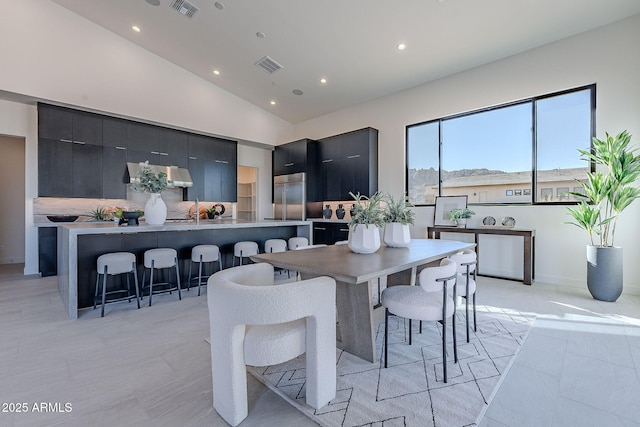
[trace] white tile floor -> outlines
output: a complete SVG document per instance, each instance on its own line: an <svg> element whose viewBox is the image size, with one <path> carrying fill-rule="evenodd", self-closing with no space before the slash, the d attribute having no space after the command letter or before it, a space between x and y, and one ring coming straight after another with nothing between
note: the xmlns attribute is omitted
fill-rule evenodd
<svg viewBox="0 0 640 427"><path fill-rule="evenodd" d="M174 295L154 296L154 306L135 310L135 303L108 304L105 318L99 318L99 310L83 312L77 321L68 321L56 287L56 278L23 278L20 266L0 266L0 405L27 403L27 413L0 412L0 426L226 426L212 408L210 361L209 348L203 339L209 335L206 296L197 297L195 292L184 292L182 302ZM623 296L616 304L594 301L586 290L565 288L538 283L531 287L515 282L479 278L478 304L536 313L537 319L529 336L481 422L481 426L640 426L640 296ZM249 416L241 426L316 426L313 422L249 376ZM33 405L47 402L55 412L34 412ZM63 412L65 403L71 403L71 412Z"/></svg>

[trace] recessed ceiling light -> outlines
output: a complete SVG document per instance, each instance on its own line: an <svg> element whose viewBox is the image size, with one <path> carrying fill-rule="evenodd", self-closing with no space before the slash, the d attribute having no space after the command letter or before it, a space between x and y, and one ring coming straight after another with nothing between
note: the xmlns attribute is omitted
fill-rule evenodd
<svg viewBox="0 0 640 427"><path fill-rule="evenodd" d="M257 32L256 35L257 37L262 39L265 38L265 34L262 32Z"/></svg>
<svg viewBox="0 0 640 427"><path fill-rule="evenodd" d="M276 101L273 100L271 101L270 102L271 105L276 105Z"/></svg>
<svg viewBox="0 0 640 427"><path fill-rule="evenodd" d="M218 75L220 75L220 71L216 69L214 69L213 72L213 74Z"/></svg>
<svg viewBox="0 0 640 427"><path fill-rule="evenodd" d="M400 50L404 50L406 49L406 45L403 43L401 43L397 45L397 49Z"/></svg>
<svg viewBox="0 0 640 427"><path fill-rule="evenodd" d="M321 78L320 81L321 84L325 84L327 83L327 79L325 78Z"/></svg>
<svg viewBox="0 0 640 427"><path fill-rule="evenodd" d="M299 96L302 95L303 95L303 91L299 89L296 89L292 90L292 93Z"/></svg>
<svg viewBox="0 0 640 427"><path fill-rule="evenodd" d="M214 4L217 9L222 10L223 10L225 6L224 5L223 3L219 2L215 2Z"/></svg>
<svg viewBox="0 0 640 427"><path fill-rule="evenodd" d="M134 31L139 33L140 31L141 33L141 29L137 26L134 25L130 28Z"/></svg>
<svg viewBox="0 0 640 427"><path fill-rule="evenodd" d="M149 4L155 6L159 6L160 4L160 0L144 0Z"/></svg>

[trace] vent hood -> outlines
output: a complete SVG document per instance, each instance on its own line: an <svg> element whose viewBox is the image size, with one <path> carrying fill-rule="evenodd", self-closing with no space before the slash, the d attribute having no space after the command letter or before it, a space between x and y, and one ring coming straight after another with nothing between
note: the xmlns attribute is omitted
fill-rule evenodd
<svg viewBox="0 0 640 427"><path fill-rule="evenodd" d="M176 166L168 166L152 165L148 165L156 175L160 172L163 172L167 174L168 188L181 187L193 187L193 182L189 170L185 168L180 168ZM127 162L127 183L134 183L137 179L137 171L144 163Z"/></svg>

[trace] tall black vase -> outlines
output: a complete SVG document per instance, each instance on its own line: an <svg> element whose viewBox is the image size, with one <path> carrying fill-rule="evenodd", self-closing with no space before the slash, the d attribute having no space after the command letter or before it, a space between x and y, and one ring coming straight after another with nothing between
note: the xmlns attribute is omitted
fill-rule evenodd
<svg viewBox="0 0 640 427"><path fill-rule="evenodd" d="M337 209L336 210L336 217L339 219L344 219L345 215L345 211L343 207L343 204L339 204Z"/></svg>

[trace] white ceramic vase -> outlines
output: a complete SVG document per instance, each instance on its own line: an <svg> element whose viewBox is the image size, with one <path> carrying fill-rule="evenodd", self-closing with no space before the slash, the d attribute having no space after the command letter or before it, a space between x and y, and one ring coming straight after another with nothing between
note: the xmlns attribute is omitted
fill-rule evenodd
<svg viewBox="0 0 640 427"><path fill-rule="evenodd" d="M151 193L149 199L145 205L144 211L144 215L147 225L162 225L165 223L167 216L167 208L165 203L162 198L160 193Z"/></svg>
<svg viewBox="0 0 640 427"><path fill-rule="evenodd" d="M369 224L358 224L354 229L350 227L349 229L348 246L353 252L361 254L368 254L376 252L380 247L381 245L379 228L375 225Z"/></svg>
<svg viewBox="0 0 640 427"><path fill-rule="evenodd" d="M385 223L384 236L383 240L386 246L393 247L406 247L409 245L411 240L410 235L410 230L408 225L402 224L397 222Z"/></svg>
<svg viewBox="0 0 640 427"><path fill-rule="evenodd" d="M467 222L467 218L460 218L456 220L457 227L460 228L466 228Z"/></svg>

